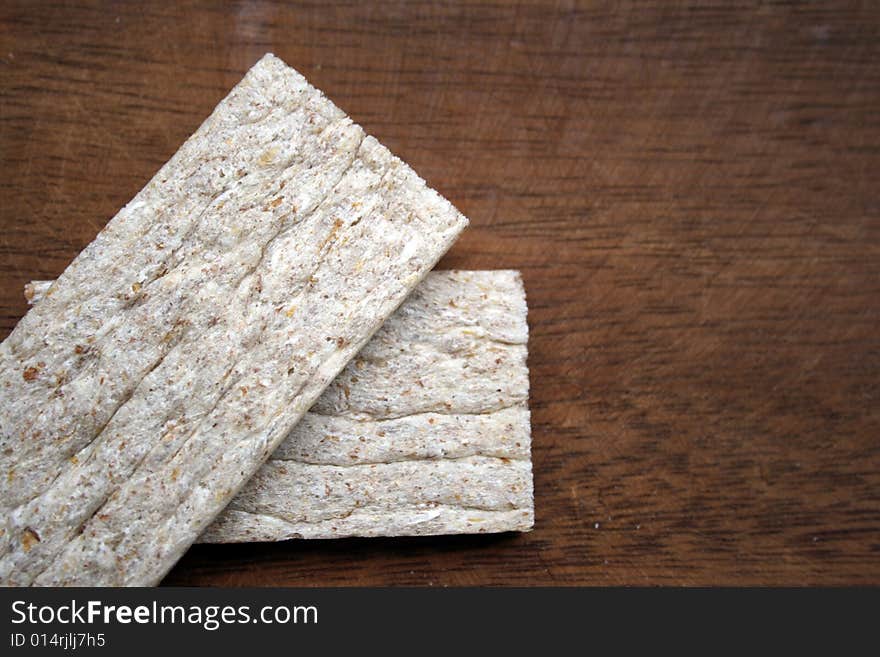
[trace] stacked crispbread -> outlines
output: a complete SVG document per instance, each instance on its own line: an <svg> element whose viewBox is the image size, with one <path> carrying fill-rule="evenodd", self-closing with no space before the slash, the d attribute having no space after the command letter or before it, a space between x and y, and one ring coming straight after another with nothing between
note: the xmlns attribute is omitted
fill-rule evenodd
<svg viewBox="0 0 880 657"><path fill-rule="evenodd" d="M528 528L532 522L525 359L525 304L518 278L508 273L436 275L402 308L298 425L324 390L434 265L468 222L461 214L289 67L270 55L262 59L153 179L80 254L0 347L0 457L5 475L0 484L0 580L17 585L139 585L156 583L234 497L234 502L205 535L206 540L271 540L293 536L363 535ZM475 295L483 303L456 314L456 302ZM392 510L385 528L376 529L383 508ZM506 306L517 306L519 314L502 320ZM448 297L448 311L438 311L439 298ZM496 309L489 300L505 285ZM455 378L471 368L482 376Z"/></svg>
<svg viewBox="0 0 880 657"><path fill-rule="evenodd" d="M526 303L520 275L514 271L435 272L431 272L335 380L250 481L199 539L203 542L236 542L348 536L386 536L521 531L532 528L533 515L528 392ZM50 284L36 281L29 285L27 297L36 304Z"/></svg>

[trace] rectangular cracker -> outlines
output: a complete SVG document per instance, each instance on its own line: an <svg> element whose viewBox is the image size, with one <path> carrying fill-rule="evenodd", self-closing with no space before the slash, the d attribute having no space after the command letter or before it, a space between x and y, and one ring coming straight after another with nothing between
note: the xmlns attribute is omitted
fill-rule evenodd
<svg viewBox="0 0 880 657"><path fill-rule="evenodd" d="M353 536L388 536L525 531L534 525L528 399L526 300L520 275L515 271L431 272L334 381L273 454L198 540L217 543ZM51 282L32 281L25 295L35 304Z"/></svg>
<svg viewBox="0 0 880 657"><path fill-rule="evenodd" d="M325 388L456 239L468 221L411 170L284 63L269 54L256 64L166 165L73 262L0 347L0 583L17 585L147 585L156 584L269 456Z"/></svg>

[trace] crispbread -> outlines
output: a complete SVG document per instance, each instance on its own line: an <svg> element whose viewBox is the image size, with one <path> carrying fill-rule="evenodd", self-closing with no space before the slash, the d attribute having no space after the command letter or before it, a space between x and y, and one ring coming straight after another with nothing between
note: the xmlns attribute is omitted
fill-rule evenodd
<svg viewBox="0 0 880 657"><path fill-rule="evenodd" d="M73 262L0 347L0 462L3 466L0 582L22 585L140 585L156 583L265 460L322 391L454 241L467 222L461 214L294 71L269 54L254 67L178 152Z"/></svg>
<svg viewBox="0 0 880 657"><path fill-rule="evenodd" d="M533 523L528 394L526 305L521 280L516 271L446 272L431 272L327 389L270 458L198 540L205 542L272 541L293 538L445 534L529 530ZM50 282L33 281L26 294L33 304L38 301Z"/></svg>

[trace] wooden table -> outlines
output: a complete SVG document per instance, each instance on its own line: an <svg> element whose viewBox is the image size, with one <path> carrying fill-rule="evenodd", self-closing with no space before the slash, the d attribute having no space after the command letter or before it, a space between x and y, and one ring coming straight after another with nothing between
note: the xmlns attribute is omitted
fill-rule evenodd
<svg viewBox="0 0 880 657"><path fill-rule="evenodd" d="M0 19L0 313L4 338L27 309L20 289L28 279L55 277L147 180L264 52L273 51L298 69L469 215L473 223L440 268L519 268L524 274L530 305L530 346L537 523L527 535L323 541L193 548L167 578L167 584L261 585L692 584L880 584L880 7L752 6L724 8L663 2L616 8L603 4L355 2L285 6L268 2L71 5L27 1L3 2Z"/></svg>

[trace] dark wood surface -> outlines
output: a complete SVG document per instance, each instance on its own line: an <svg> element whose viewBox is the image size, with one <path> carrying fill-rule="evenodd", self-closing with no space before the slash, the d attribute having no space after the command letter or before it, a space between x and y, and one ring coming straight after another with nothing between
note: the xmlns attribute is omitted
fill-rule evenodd
<svg viewBox="0 0 880 657"><path fill-rule="evenodd" d="M192 548L165 581L174 585L507 584L880 584L880 8L876 3L693 5L662 1L615 8L605 3L502 3L469 3L158 3L3 2L0 11L0 327L5 337L26 310L20 289L29 278L54 278L158 169L263 52L273 51L294 66L469 215L473 223L440 267L522 269L530 303L530 349L537 523L527 535L326 541Z"/></svg>

